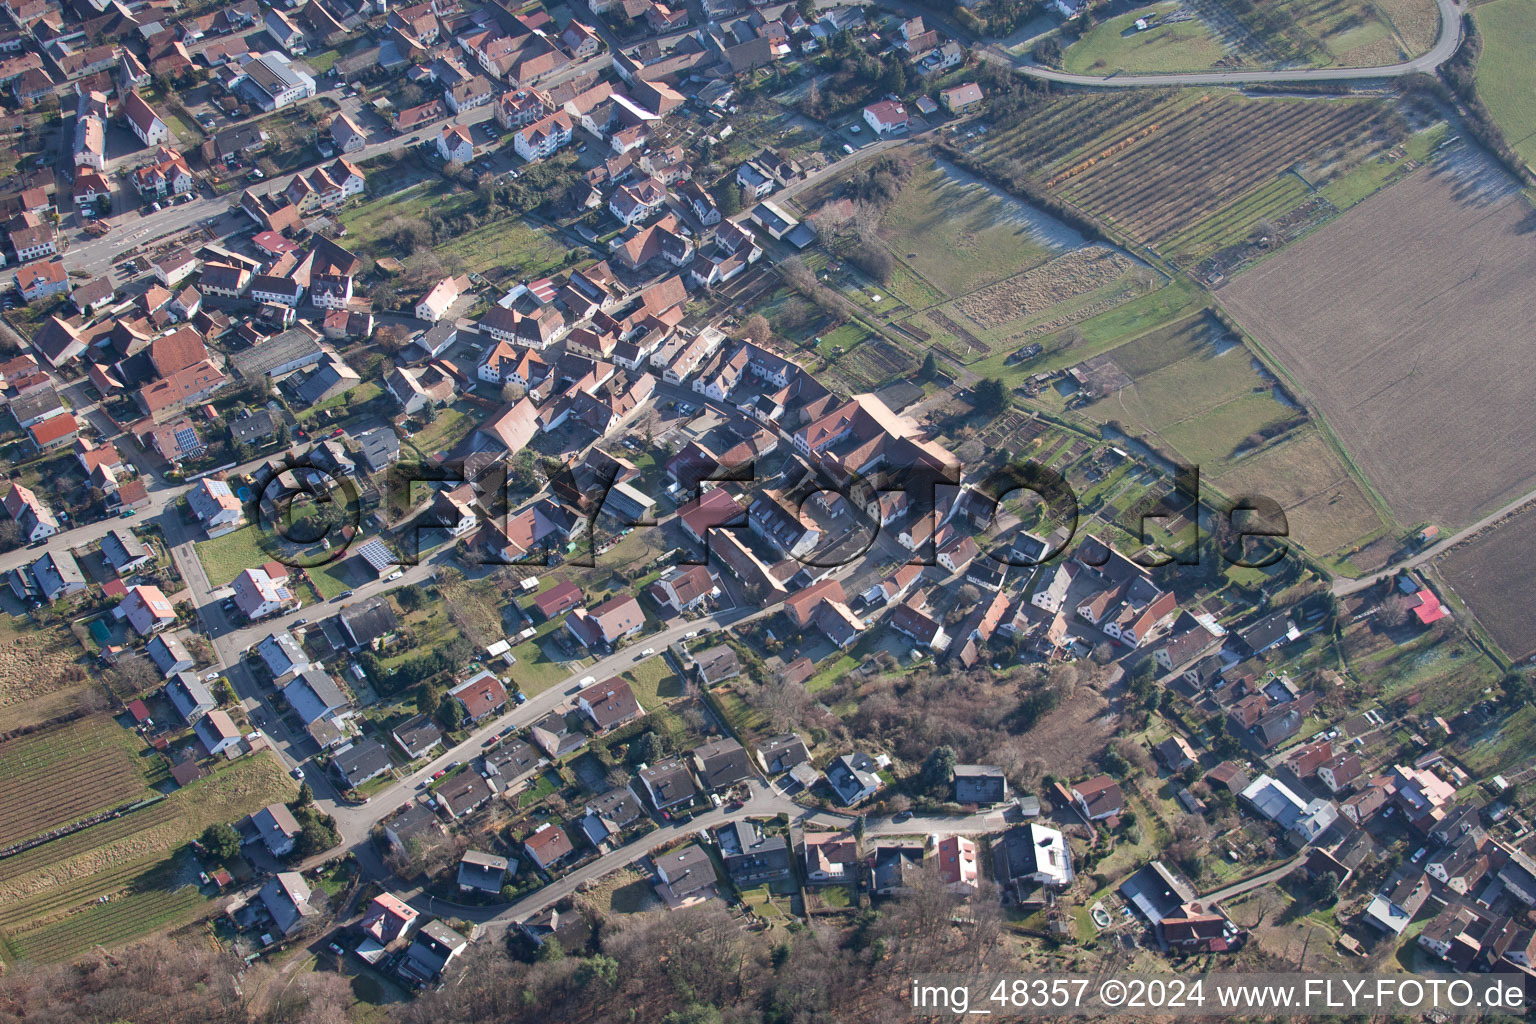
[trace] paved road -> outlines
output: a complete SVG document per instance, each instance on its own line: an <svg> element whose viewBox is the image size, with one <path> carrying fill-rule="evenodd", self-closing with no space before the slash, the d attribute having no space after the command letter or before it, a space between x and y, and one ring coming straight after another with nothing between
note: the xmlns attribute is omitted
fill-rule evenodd
<svg viewBox="0 0 1536 1024"><path fill-rule="evenodd" d="M1416 554L1401 560L1379 571L1358 579L1335 579L1332 588L1334 595L1347 596L1369 588L1404 571L1423 565L1475 535L1536 501L1536 490L1511 502L1467 527L1435 543Z"/></svg>
<svg viewBox="0 0 1536 1024"><path fill-rule="evenodd" d="M503 927L528 918L611 873L641 861L656 848L687 837L699 835L729 821L785 815L793 821L830 828L846 827L852 823L852 816L809 809L778 793L769 783L755 778L750 784L751 794L742 808L733 812L722 809L709 810L683 823L669 823L582 866L512 904L475 908L455 907L452 914L486 927ZM1007 828L1001 811L967 816L916 816L899 823L884 818L868 821L865 836L909 836L934 834L981 834ZM424 893L411 902L421 910L432 914L434 899Z"/></svg>
<svg viewBox="0 0 1536 1024"><path fill-rule="evenodd" d="M1059 84L1082 86L1124 88L1182 86L1307 83L1374 80L1434 71L1452 56L1461 42L1461 20L1463 9L1455 0L1436 0L1441 20L1440 33L1434 45L1423 55L1397 64L1365 68L1313 68L1219 72L1088 75L1066 73L1036 64L989 44L979 44L972 40L973 52L981 59L1007 66L1026 76Z"/></svg>
<svg viewBox="0 0 1536 1024"><path fill-rule="evenodd" d="M92 546L114 528L139 525L143 520L157 516L185 490L183 485L166 485L157 475L143 474L149 490L149 506L131 518L123 519L116 516L61 531L40 544L16 549L0 556L0 573L31 563L43 555L46 550L75 550Z"/></svg>
<svg viewBox="0 0 1536 1024"><path fill-rule="evenodd" d="M241 212L229 213L229 206L238 200L239 191L218 197L200 191L191 202L142 215L136 207L107 218L113 229L106 235L96 239L77 229L70 237L70 245L63 257L67 269L84 271L98 277L107 273L122 252L206 223L219 238L250 230L253 222ZM390 128L374 129L365 148L345 156L358 163L382 154L401 151L416 139L432 139L448 120L423 126L406 136L396 136ZM260 181L247 181L239 183L262 195L284 190L295 176L335 161L333 157L299 169ZM564 70L546 83L547 87L588 71L599 71L612 62L609 54L601 54ZM453 123L473 126L493 120L495 104L486 104L448 119ZM377 115L359 110L353 100L334 97L346 112L361 118L366 126L376 123ZM119 205L136 203L129 186L124 182L119 185ZM148 153L147 149L130 154L124 163ZM476 147L491 145L483 134ZM213 131L223 131L231 124L221 123ZM69 218L79 228L78 218Z"/></svg>

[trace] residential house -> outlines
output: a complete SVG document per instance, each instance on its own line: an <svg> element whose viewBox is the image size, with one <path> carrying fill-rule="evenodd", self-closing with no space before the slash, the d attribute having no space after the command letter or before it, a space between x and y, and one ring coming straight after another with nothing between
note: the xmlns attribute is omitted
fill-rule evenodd
<svg viewBox="0 0 1536 1024"><path fill-rule="evenodd" d="M272 803L252 814L250 820L255 833L256 840L261 842L274 857L284 857L293 851L302 830L288 807L281 803Z"/></svg>
<svg viewBox="0 0 1536 1024"><path fill-rule="evenodd" d="M954 770L955 799L957 803L987 806L1003 803L1008 799L1008 784L1002 768L989 765L957 765Z"/></svg>
<svg viewBox="0 0 1536 1024"><path fill-rule="evenodd" d="M514 151L525 161L531 163L549 156L571 141L572 125L570 116L562 110L551 114L517 131L513 139Z"/></svg>
<svg viewBox="0 0 1536 1024"><path fill-rule="evenodd" d="M468 940L438 920L423 925L396 968L402 976L419 987L423 987L441 978L444 971L468 947Z"/></svg>
<svg viewBox="0 0 1536 1024"><path fill-rule="evenodd" d="M982 89L975 83L966 83L944 89L940 93L940 103L952 114L957 116L970 113L980 107L983 99Z"/></svg>
<svg viewBox="0 0 1536 1024"><path fill-rule="evenodd" d="M493 714L500 712L506 705L507 691L500 679L488 670L482 672L449 690L448 695L456 699L464 710L463 724L467 726L480 721Z"/></svg>
<svg viewBox="0 0 1536 1024"><path fill-rule="evenodd" d="M299 605L298 599L283 581L276 580L263 569L245 569L237 576L232 585L234 599L236 606L247 619L253 622Z"/></svg>
<svg viewBox="0 0 1536 1024"><path fill-rule="evenodd" d="M217 707L217 702L207 687L193 673L186 671L179 671L167 682L164 693L184 720L191 724ZM157 642L165 638L157 637Z"/></svg>
<svg viewBox="0 0 1536 1024"><path fill-rule="evenodd" d="M884 784L877 773L881 766L876 760L861 752L840 755L829 763L824 772L824 777L828 786L844 806L854 806L874 795Z"/></svg>
<svg viewBox="0 0 1536 1024"><path fill-rule="evenodd" d="M171 133L166 123L150 105L143 100L136 88L127 92L123 99L121 110L130 128L145 146L159 146L171 140Z"/></svg>
<svg viewBox="0 0 1536 1024"><path fill-rule="evenodd" d="M770 738L757 749L758 760L764 771L770 775L779 775L810 761L810 755L804 742L798 735L791 733Z"/></svg>
<svg viewBox="0 0 1536 1024"><path fill-rule="evenodd" d="M1090 821L1096 821L1117 818L1124 811L1124 798L1120 786L1107 775L1098 775L1084 782L1073 785L1071 789L1072 798L1079 811Z"/></svg>
<svg viewBox="0 0 1536 1024"><path fill-rule="evenodd" d="M837 884L856 880L859 859L857 838L850 832L807 832L802 836L803 865L807 881L813 884Z"/></svg>
<svg viewBox="0 0 1536 1024"><path fill-rule="evenodd" d="M207 750L210 757L226 753L241 741L241 735L228 714L220 709L214 709L197 720L194 726L194 732Z"/></svg>
<svg viewBox="0 0 1536 1024"><path fill-rule="evenodd" d="M554 866L574 852L574 848L565 830L546 821L524 840L524 852L535 865L545 872L549 872Z"/></svg>
<svg viewBox="0 0 1536 1024"><path fill-rule="evenodd" d="M213 699L196 675L191 672L196 663L184 645L173 633L161 633L154 636L146 647L146 651L164 676L173 682L180 675L185 675L183 690L188 691L197 700L187 705L188 710ZM195 712L195 716L206 712L210 707L204 706ZM178 710L185 716L186 712L178 704ZM198 682L198 687L191 687L190 682ZM173 704L178 701L173 697Z"/></svg>
<svg viewBox="0 0 1536 1024"><path fill-rule="evenodd" d="M678 758L669 758L651 766L643 766L638 773L639 778L656 810L660 811L692 800L699 792L686 765Z"/></svg>
<svg viewBox="0 0 1536 1024"><path fill-rule="evenodd" d="M697 904L716 895L717 880L710 855L697 843L690 844L653 856L653 862L660 880L655 886L656 893L670 909L677 909Z"/></svg>
<svg viewBox="0 0 1536 1024"><path fill-rule="evenodd" d="M752 774L750 759L746 751L738 741L728 737L710 741L694 749L690 755L698 780L706 791L717 791L727 789L750 778Z"/></svg>
<svg viewBox="0 0 1536 1024"><path fill-rule="evenodd" d="M348 788L355 789L374 779L386 774L392 769L392 763L385 747L375 739L365 738L336 748L331 755L332 766L341 780Z"/></svg>
<svg viewBox="0 0 1536 1024"><path fill-rule="evenodd" d="M641 717L644 713L627 682L617 676L579 690L575 698L575 703L591 720L598 734L604 733Z"/></svg>
<svg viewBox="0 0 1536 1024"><path fill-rule="evenodd" d="M883 100L863 108L862 116L866 123L878 134L883 136L907 132L910 120L907 110L902 103L892 100Z"/></svg>
<svg viewBox="0 0 1536 1024"><path fill-rule="evenodd" d="M441 726L431 717L425 714L417 714L403 722L392 730L391 735L405 754L412 759L419 759L427 756L442 744L444 732Z"/></svg>
<svg viewBox="0 0 1536 1024"><path fill-rule="evenodd" d="M495 794L487 779L478 772L471 769L461 771L445 780L437 789L436 798L441 809L451 820L460 820L486 804Z"/></svg>
<svg viewBox="0 0 1536 1024"><path fill-rule="evenodd" d="M120 603L115 613L119 617L124 617L141 636L147 636L174 623L177 617L169 601L157 586L149 585L137 585L128 589L127 595Z"/></svg>
<svg viewBox="0 0 1536 1024"><path fill-rule="evenodd" d="M457 879L460 892L476 892L499 897L510 864L506 857L472 850L466 852L460 862Z"/></svg>
<svg viewBox="0 0 1536 1024"><path fill-rule="evenodd" d="M937 871L940 879L950 890L967 895L980 887L980 878L976 844L965 836L949 836L939 840L936 846Z"/></svg>
<svg viewBox="0 0 1536 1024"><path fill-rule="evenodd" d="M462 164L467 164L474 159L474 146L468 127L450 123L442 127L437 136L436 143L438 154L444 161Z"/></svg>
<svg viewBox="0 0 1536 1024"><path fill-rule="evenodd" d="M415 308L415 314L418 319L432 323L439 321L462 294L470 291L471 285L467 277L446 277L437 282L417 304Z"/></svg>
<svg viewBox="0 0 1536 1024"><path fill-rule="evenodd" d="M734 884L741 888L749 888L766 883L789 881L792 876L792 856L785 838L777 835L765 835L755 822L742 820L730 822L715 828L713 833L722 863Z"/></svg>
<svg viewBox="0 0 1536 1024"><path fill-rule="evenodd" d="M258 898L271 917L276 931L285 937L294 935L302 929L306 921L317 916L320 910L310 903L311 890L298 872L284 871L270 879L259 891Z"/></svg>

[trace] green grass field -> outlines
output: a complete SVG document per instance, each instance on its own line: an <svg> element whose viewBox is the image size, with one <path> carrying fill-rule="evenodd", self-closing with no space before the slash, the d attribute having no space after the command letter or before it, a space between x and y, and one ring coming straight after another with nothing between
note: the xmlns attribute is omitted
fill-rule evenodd
<svg viewBox="0 0 1536 1024"><path fill-rule="evenodd" d="M1022 217L1017 215L1020 204L984 184L959 179L934 163L916 172L882 216L879 231L895 259L947 296L961 295L1043 262L1052 252L1029 233Z"/></svg>
<svg viewBox="0 0 1536 1024"><path fill-rule="evenodd" d="M1225 49L1200 19L1155 26L1145 31L1137 31L1134 26L1138 19L1152 13L1164 15L1178 9L1178 3L1162 3L1112 18L1097 25L1064 52L1063 63L1065 71L1083 74L1105 74L1115 71L1151 73L1206 70L1214 66L1225 54Z"/></svg>
<svg viewBox="0 0 1536 1024"><path fill-rule="evenodd" d="M1224 464L1248 436L1292 417L1294 412L1274 398L1268 381L1260 375L1248 350L1226 338L1217 323L1202 315L1181 320L1111 350L1110 357L1135 383L1101 399L1084 410L1085 416L1098 422L1121 421L1133 434L1153 436L1194 464L1214 468ZM1218 351L1217 341L1224 342L1224 351Z"/></svg>
<svg viewBox="0 0 1536 1024"><path fill-rule="evenodd" d="M1489 111L1498 122L1510 144L1529 165L1536 159L1536 58L1536 0L1494 0L1475 8L1475 19L1482 34L1483 46L1476 73L1478 91Z"/></svg>
<svg viewBox="0 0 1536 1024"><path fill-rule="evenodd" d="M462 259L466 269L497 280L507 276L538 278L562 266L570 250L544 230L517 219L507 219L481 228L436 247L434 251Z"/></svg>
<svg viewBox="0 0 1536 1024"><path fill-rule="evenodd" d="M404 441L424 457L431 457L436 451L449 451L474 429L479 420L467 406L453 405L440 410L433 422L420 432L405 437Z"/></svg>
<svg viewBox="0 0 1536 1024"><path fill-rule="evenodd" d="M683 679L670 666L664 657L656 656L647 659L631 670L623 673L623 678L630 683L631 688L641 707L648 711L671 699L683 695Z"/></svg>
<svg viewBox="0 0 1536 1024"><path fill-rule="evenodd" d="M1068 367L1170 322L1196 312L1206 304L1205 296L1187 278L1180 276L1151 293L1084 320L1074 328L1082 333L1082 341L1065 350L1051 351L1058 334L1046 335L1038 339L1045 345L1046 354L1023 365L1004 365L1012 348L1003 349L968 367L980 376L999 378L1010 384L1020 383L1034 373Z"/></svg>
<svg viewBox="0 0 1536 1024"><path fill-rule="evenodd" d="M353 406L361 406L382 394L384 390L382 385L375 381L364 381L351 390L304 409L298 413L297 418L301 423L313 417L321 411L333 409L343 409Z"/></svg>
<svg viewBox="0 0 1536 1024"><path fill-rule="evenodd" d="M536 277L563 265L570 250L544 229L510 216L434 246L434 251L463 260L464 270L497 279L510 275ZM350 234L363 240L364 247L371 247L393 218L422 219L431 209L449 215L475 200L473 193L454 193L442 180L434 178L391 192L387 183L377 190L370 188L371 198L341 212L340 218Z"/></svg>
<svg viewBox="0 0 1536 1024"><path fill-rule="evenodd" d="M261 533L255 526L248 526L220 537L195 543L194 548L211 586L216 588L227 585L245 569L259 567L274 556L260 543Z"/></svg>
<svg viewBox="0 0 1536 1024"><path fill-rule="evenodd" d="M1385 154L1368 161L1339 176L1320 188L1319 193L1341 211L1357 204L1395 180L1409 169L1409 165L1421 163L1449 136L1449 124L1441 122L1414 134L1404 143L1399 159Z"/></svg>

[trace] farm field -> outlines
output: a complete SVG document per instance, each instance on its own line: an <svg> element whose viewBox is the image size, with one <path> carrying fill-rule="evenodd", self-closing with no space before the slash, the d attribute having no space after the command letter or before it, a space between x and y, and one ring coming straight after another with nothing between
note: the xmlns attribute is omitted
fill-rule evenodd
<svg viewBox="0 0 1536 1024"><path fill-rule="evenodd" d="M1211 479L1214 487L1231 499L1245 495L1270 497L1285 510L1291 538L1314 555L1327 555L1357 544L1386 528L1379 514L1349 472L1347 467L1316 428L1308 426L1281 442L1232 463L1225 471Z"/></svg>
<svg viewBox="0 0 1536 1024"><path fill-rule="evenodd" d="M1507 141L1528 164L1536 161L1536 105L1531 101L1536 92L1536 65L1531 57L1536 51L1536 0L1495 0L1475 8L1475 19L1481 34L1483 49L1477 64L1476 79L1479 95L1504 132Z"/></svg>
<svg viewBox="0 0 1536 1024"><path fill-rule="evenodd" d="M1200 18L1156 25L1145 31L1136 31L1135 22L1151 13L1164 17L1180 8L1181 4L1170 2L1139 9L1101 22L1063 53L1063 70L1080 74L1105 74L1115 71L1152 73L1207 70L1217 65L1226 54L1227 50Z"/></svg>
<svg viewBox="0 0 1536 1024"><path fill-rule="evenodd" d="M1125 127L1107 147L1055 170L1044 184L1066 199L1149 245L1178 234L1302 159L1313 158L1324 151L1365 148L1373 152L1396 140L1400 133L1389 107L1376 101L1334 102L1282 99L1246 100L1206 93L1191 100L1176 99L1138 123Z"/></svg>
<svg viewBox="0 0 1536 1024"><path fill-rule="evenodd" d="M152 878L134 879L130 886L105 904L93 903L78 911L51 923L7 933L3 942L15 958L45 963L68 960L95 946L113 947L184 922L208 904L195 885L185 884L170 888Z"/></svg>
<svg viewBox="0 0 1536 1024"><path fill-rule="evenodd" d="M1536 275L1536 238L1528 233L1532 209L1510 180L1481 156L1459 150L1379 194L1217 291L1220 302L1279 363L1335 430L1349 456L1403 525L1432 522L1448 527L1463 524L1528 490L1536 481L1528 456L1536 431L1528 412L1536 395L1536 363L1525 338L1531 306L1531 281Z"/></svg>
<svg viewBox="0 0 1536 1024"><path fill-rule="evenodd" d="M1257 369L1251 353L1224 333L1210 316L1198 315L1145 335L1111 351L1105 356L1130 382L1085 408L1083 414L1101 423L1120 421L1136 436L1150 437L1208 473L1214 473L1256 434L1281 430L1301 415L1273 397L1271 381Z"/></svg>
<svg viewBox="0 0 1536 1024"><path fill-rule="evenodd" d="M950 165L938 161L917 171L882 215L878 231L896 259L948 298L963 294L1044 262L1047 258L1083 244L1079 234L1010 196Z"/></svg>
<svg viewBox="0 0 1536 1024"><path fill-rule="evenodd" d="M1308 200L1310 192L1305 182L1293 172L1287 170L1216 213L1169 238L1161 247L1162 253L1181 265L1187 265L1236 240L1245 240L1259 232L1259 224L1266 222L1271 223L1298 208Z"/></svg>
<svg viewBox="0 0 1536 1024"><path fill-rule="evenodd" d="M153 805L0 861L0 947L9 947L13 956L47 959L63 959L90 945L125 942L183 917L204 904L195 887L185 887L185 872L173 873L171 858L210 824L236 820L270 802L291 800L296 787L279 762L269 755L257 755L219 766L214 774L182 788Z"/></svg>
<svg viewBox="0 0 1536 1024"><path fill-rule="evenodd" d="M0 794L0 849L106 809L149 795L144 777L135 761L139 740L105 715L98 715L52 730L12 740L0 746L0 777L7 782Z"/></svg>
<svg viewBox="0 0 1536 1024"><path fill-rule="evenodd" d="M1526 511L1492 528L1476 538L1455 548L1437 561L1441 575L1472 611L1491 636L1512 659L1519 659L1536 649L1536 587L1529 570L1528 559L1536 540L1536 514Z"/></svg>

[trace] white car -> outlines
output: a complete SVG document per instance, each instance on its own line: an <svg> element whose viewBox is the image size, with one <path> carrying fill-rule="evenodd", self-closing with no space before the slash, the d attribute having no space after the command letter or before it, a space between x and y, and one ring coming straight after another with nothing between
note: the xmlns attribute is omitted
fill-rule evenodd
<svg viewBox="0 0 1536 1024"><path fill-rule="evenodd" d="M654 648L645 648L641 653L641 657L648 657L652 656L656 653Z"/></svg>
<svg viewBox="0 0 1536 1024"><path fill-rule="evenodd" d="M588 675L590 676L583 677L579 684L579 686L583 688L595 684L596 680L594 676Z"/></svg>

